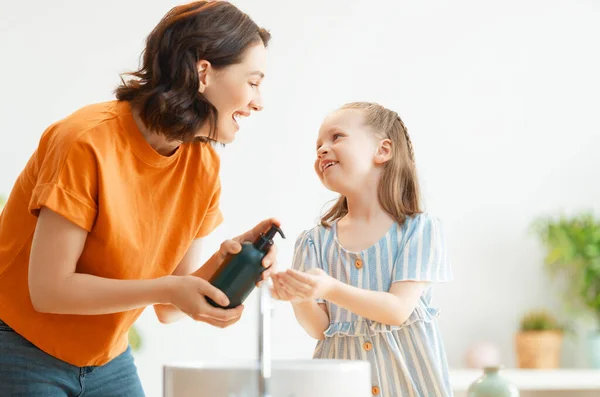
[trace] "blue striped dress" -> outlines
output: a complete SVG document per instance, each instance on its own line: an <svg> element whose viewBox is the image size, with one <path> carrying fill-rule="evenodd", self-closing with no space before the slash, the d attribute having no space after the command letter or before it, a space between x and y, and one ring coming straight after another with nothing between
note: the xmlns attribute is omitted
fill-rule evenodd
<svg viewBox="0 0 600 397"><path fill-rule="evenodd" d="M432 306L432 284L428 285L421 297L417 306L406 322L400 326L382 324L357 315L330 302L326 302L331 323L325 332L326 340L318 341L313 358L359 359L367 360L371 363L373 395L388 397L445 397L453 395L449 379L447 359L444 346L437 323L438 309ZM292 267L303 272L318 266L331 276L350 285L375 291L389 291L392 283L410 280L435 283L453 280L452 271L447 257L446 242L439 220L430 214L423 213L407 219L401 226L395 223L379 241L369 248L359 252L352 252L343 248L337 239L336 222L328 229L320 225L302 233L296 240Z"/></svg>

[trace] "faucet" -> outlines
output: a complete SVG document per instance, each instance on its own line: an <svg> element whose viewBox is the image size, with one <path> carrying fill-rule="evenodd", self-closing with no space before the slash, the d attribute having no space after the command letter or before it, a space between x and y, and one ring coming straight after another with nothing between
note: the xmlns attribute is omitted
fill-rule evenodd
<svg viewBox="0 0 600 397"><path fill-rule="evenodd" d="M260 289L259 312L259 320L258 345L259 349L258 354L260 366L258 384L259 397L271 397L270 385L271 371L271 324L273 307L273 303L268 283L266 280L261 283Z"/></svg>

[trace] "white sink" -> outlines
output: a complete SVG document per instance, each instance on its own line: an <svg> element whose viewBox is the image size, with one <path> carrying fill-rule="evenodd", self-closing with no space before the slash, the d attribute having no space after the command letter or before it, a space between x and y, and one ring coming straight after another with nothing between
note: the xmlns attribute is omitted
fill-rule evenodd
<svg viewBox="0 0 600 397"><path fill-rule="evenodd" d="M271 365L271 374L269 383L270 397L372 397L370 365L368 361L308 359L306 360L274 360ZM211 362L189 363L168 365L164 366L164 397L263 397L259 392L260 365L257 361L219 363Z"/></svg>

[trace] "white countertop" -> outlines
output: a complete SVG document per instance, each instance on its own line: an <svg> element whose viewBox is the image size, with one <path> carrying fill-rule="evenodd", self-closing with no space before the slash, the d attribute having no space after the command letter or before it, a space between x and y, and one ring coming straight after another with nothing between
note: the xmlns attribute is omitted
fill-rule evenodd
<svg viewBox="0 0 600 397"><path fill-rule="evenodd" d="M500 371L500 374L510 381L521 390L600 390L600 370L588 369L570 369L540 370L518 369L507 368ZM450 371L450 379L452 386L455 391L466 391L471 383L484 374L482 370L472 369L454 369Z"/></svg>

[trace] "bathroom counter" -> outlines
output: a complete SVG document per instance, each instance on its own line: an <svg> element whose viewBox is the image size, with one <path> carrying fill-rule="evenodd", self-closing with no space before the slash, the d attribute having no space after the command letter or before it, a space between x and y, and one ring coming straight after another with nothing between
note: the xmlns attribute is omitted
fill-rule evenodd
<svg viewBox="0 0 600 397"><path fill-rule="evenodd" d="M523 391L599 391L600 393L600 370L590 369L565 369L547 370L521 369L507 368L499 372L505 377ZM471 383L482 375L483 371L474 369L456 369L450 371L450 378L453 389L457 392L462 392L466 391Z"/></svg>

